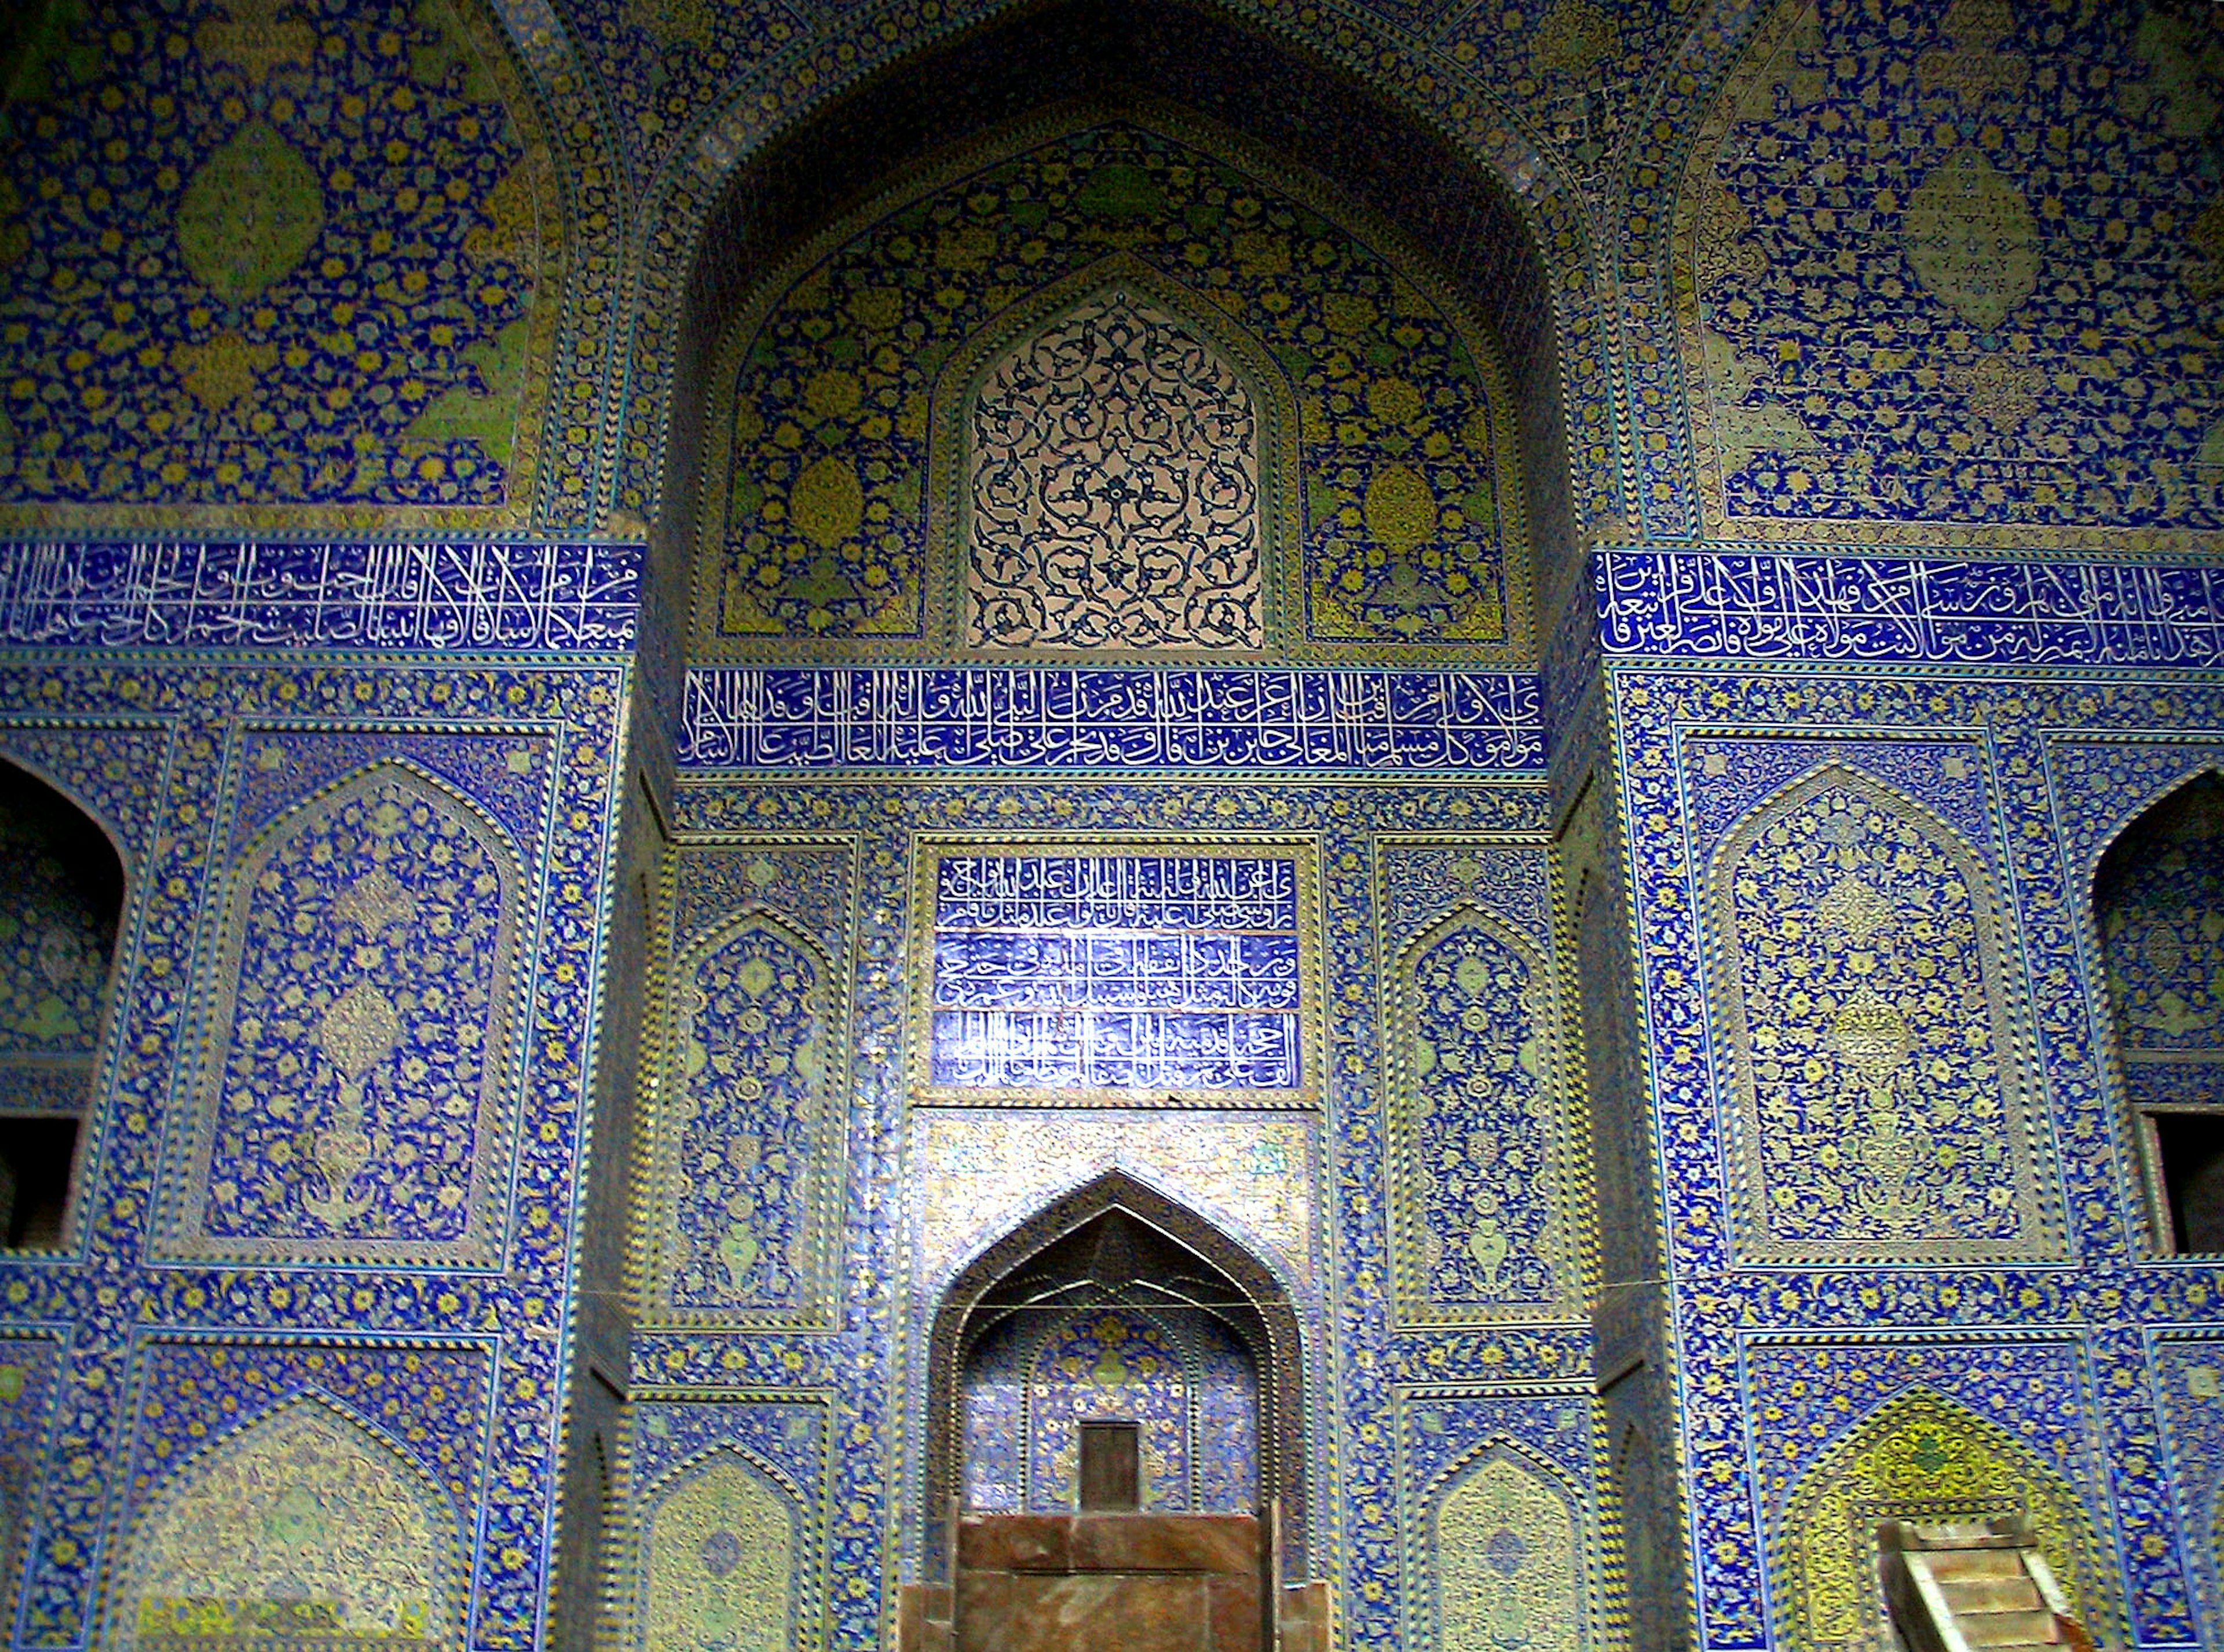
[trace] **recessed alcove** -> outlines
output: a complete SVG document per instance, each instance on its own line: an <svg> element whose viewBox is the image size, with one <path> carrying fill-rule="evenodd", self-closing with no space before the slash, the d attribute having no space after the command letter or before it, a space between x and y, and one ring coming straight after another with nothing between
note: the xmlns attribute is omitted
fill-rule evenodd
<svg viewBox="0 0 2224 1652"><path fill-rule="evenodd" d="M2156 1248L2165 1254L2224 1254L2224 777L2204 772L2150 805L2113 843L2094 875L2094 911L2104 959L2116 1056L2145 1184L2150 1222Z"/></svg>
<svg viewBox="0 0 2224 1652"><path fill-rule="evenodd" d="M894 450L964 422L961 381L880 408L871 381L877 334L932 379L970 361L983 369L1055 313L1035 315L1046 293L1079 282L1065 308L1145 277L1137 299L1268 401L1258 408L1265 591L1252 605L1242 566L1213 541L1248 544L1206 512L1199 535L1234 596L1168 621L1128 614L1106 633L1147 651L1169 637L1204 658L1230 646L1267 662L1309 643L1387 664L1399 648L1449 665L1525 664L1580 574L1551 282L1522 204L1491 169L1343 70L1216 9L1158 0L1071 0L1011 10L938 43L781 134L730 176L704 224L680 306L654 522L651 631L686 639L669 659L702 664L908 658L1069 647L1090 628L1044 623L1029 594L984 613L941 548L938 512L963 515L958 463L923 463ZM1321 325L1298 305L1288 337L1244 316L1204 252L1215 216L1259 212L1260 200L1166 195L1166 172L1128 153L1078 173L1075 222L1104 268L1001 238L995 200L1013 165L1046 140L1121 128L1185 148L1174 173L1225 163L1266 191L1264 215L1241 221L1242 277L1301 292L1323 280L1313 228L1279 245L1276 195L1307 225L1336 226L1386 261L1382 276L1330 297L1334 319ZM949 305L984 270L988 295L965 300L963 337L912 336L903 269L862 288L845 274L843 247L874 222L901 225L904 254ZM818 300L816 340L857 347L841 363L794 364L794 419L735 392L736 373L787 371L782 294ZM1411 457L1365 439L1366 460L1343 478L1297 462L1324 430L1382 411L1414 421ZM1422 451L1425 403L1471 369L1494 384L1488 417ZM1387 363L1431 306L1459 333L1456 369L1431 381ZM856 456L824 445L830 426L885 413L890 452ZM1352 383L1307 388L1294 356L1341 350L1360 369ZM1030 176L1011 211L1065 212ZM1197 408L1229 400L1199 380L1168 401ZM1152 212L1199 245L1162 245ZM1244 491L1240 466L1213 480L1227 500ZM1473 475L1446 470L1464 451L1490 457ZM894 532L918 544L884 554L869 541ZM794 476L781 474L779 454L794 422ZM1485 558L1463 570L1463 543Z"/></svg>
<svg viewBox="0 0 2224 1652"><path fill-rule="evenodd" d="M11 1249L50 1250L63 1243L105 1020L124 883L123 867L102 829L61 791L22 767L0 761L0 1243Z"/></svg>
<svg viewBox="0 0 2224 1652"><path fill-rule="evenodd" d="M913 1610L944 1622L957 1647L986 1646L1070 1598L1126 1624L1136 1646L1185 1624L1229 1652L1259 1646L1274 1612L1301 1616L1304 1600L1283 1601L1279 1582L1303 1577L1306 1526L1296 1315L1272 1271L1206 1220L1116 1170L1057 1201L980 1253L943 1292L931 1337L927 1446L928 1587Z"/></svg>

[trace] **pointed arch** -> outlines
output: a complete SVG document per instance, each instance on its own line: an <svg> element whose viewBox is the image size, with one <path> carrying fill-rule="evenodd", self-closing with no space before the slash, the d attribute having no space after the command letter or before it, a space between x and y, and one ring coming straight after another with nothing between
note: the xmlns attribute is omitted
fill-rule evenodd
<svg viewBox="0 0 2224 1652"><path fill-rule="evenodd" d="M2211 761L2200 764L2151 794L2137 813L2112 830L2090 875L2089 905L2097 978L2106 1006L2103 1056L2123 1099L2152 1244L2164 1254L2214 1254L2224 1248L2224 773Z"/></svg>
<svg viewBox="0 0 2224 1652"><path fill-rule="evenodd" d="M768 1652L798 1644L806 1526L799 1492L750 1453L733 1442L721 1442L696 1453L660 1475L638 1502L638 1562L628 1606L633 1626L628 1643L648 1652L723 1652L735 1646Z"/></svg>
<svg viewBox="0 0 2224 1652"><path fill-rule="evenodd" d="M929 1337L926 1493L931 1575L938 1575L947 1511L960 1491L961 1380L965 1356L993 1316L999 1287L1022 1288L1030 1268L1109 1217L1130 1219L1182 1262L1218 1300L1206 1302L1252 1346L1258 1384L1258 1500L1260 1507L1279 1498L1283 1508L1286 1565L1292 1577L1303 1577L1309 1501L1305 1483L1303 1371L1298 1321L1289 1296L1271 1266L1203 1217L1125 1171L1114 1170L1058 1198L980 1252L952 1278L937 1305Z"/></svg>
<svg viewBox="0 0 2224 1652"><path fill-rule="evenodd" d="M22 1119L82 1120L93 1096L97 1066L114 1010L115 971L131 867L121 839L101 813L41 766L9 753L0 754L0 914L7 920L0 947L0 1005L9 1006L0 1018L0 1113ZM11 1164L17 1177L29 1174L29 1166ZM0 1229L19 1226L13 1218L0 1218ZM66 1184L67 1150L60 1168Z"/></svg>
<svg viewBox="0 0 2224 1652"><path fill-rule="evenodd" d="M2112 813L2106 828L2090 837L2077 869L2082 874L2089 893L2103 864L2123 839L2169 799L2204 779L2224 781L2224 760L2213 745L2189 750L2185 764L2151 782L2134 796L2113 791L2108 800Z"/></svg>
<svg viewBox="0 0 2224 1652"><path fill-rule="evenodd" d="M1020 351L1115 304L1128 308L1149 342L1197 341L1190 373L1159 388L1191 396L1194 412L1216 411L1221 424L1241 429L1240 461L1223 480L1223 492L1242 495L1242 522L1220 518L1208 524L1226 542L1213 554L1230 565L1216 594L1222 606L1241 609L1242 621L1223 621L1218 630L1168 615L1164 640L1135 645L1153 652L1204 648L1218 658L1229 652L1260 653L1284 628L1277 603L1295 588L1291 563L1303 526L1298 506L1297 400L1286 373L1259 340L1226 310L1123 250L1052 283L998 317L950 356L930 394L927 533L928 566L942 569L944 624L950 644L969 649L1071 648L1096 655L1134 639L1044 640L1036 625L1021 642L1007 644L985 616L983 604L1008 606L1049 583L1050 570L1021 558L1000 576L990 571L997 558L984 542L982 490L986 394ZM984 597L983 582L1003 595ZM998 426L1012 423L1008 407Z"/></svg>
<svg viewBox="0 0 2224 1652"><path fill-rule="evenodd" d="M120 1643L213 1652L261 1636L342 1637L436 1652L462 1644L464 1572L457 1511L445 1492L401 1448L336 1400L313 1390L293 1397L207 1447L177 1468L132 1529L111 1624Z"/></svg>
<svg viewBox="0 0 2224 1652"><path fill-rule="evenodd" d="M1589 1608L1590 1562L1583 1500L1559 1469L1509 1436L1496 1434L1478 1445L1438 1480L1432 1494L1426 1549L1435 1568L1431 1605L1435 1652L1490 1652L1496 1648L1516 1645L1538 1652L1589 1652L1595 1639Z"/></svg>
<svg viewBox="0 0 2224 1652"><path fill-rule="evenodd" d="M2090 1516L2069 1485L2012 1434L1935 1389L1919 1385L1902 1391L1842 1435L1798 1480L1772 1535L1769 1558L1778 1629L1799 1652L1868 1647L1887 1632L1877 1567L1876 1527L1886 1517L1924 1522L1965 1521L2006 1514L2025 1515L2078 1617L2102 1639L2115 1617L2104 1554Z"/></svg>
<svg viewBox="0 0 2224 1652"><path fill-rule="evenodd" d="M500 1252L501 1198L516 1104L517 974L527 886L515 846L496 822L452 785L405 759L368 763L286 811L250 841L226 880L204 987L205 1047L189 1138L176 1180L175 1252L208 1259L493 1262Z"/></svg>
<svg viewBox="0 0 2224 1652"><path fill-rule="evenodd" d="M1389 968L1389 1129L1393 1291L1398 1318L1411 1323L1478 1323L1580 1315L1584 1302L1580 1232L1573 1206L1566 1089L1559 1048L1560 1008L1549 957L1535 941L1475 905L1459 903L1404 946Z"/></svg>
<svg viewBox="0 0 2224 1652"><path fill-rule="evenodd" d="M716 343L751 292L821 223L826 203L859 200L919 152L925 136L960 145L1028 113L1092 98L1166 102L1295 163L1277 174L1327 179L1363 211L1404 228L1507 346L1518 454L1501 493L1526 498L1520 539L1532 546L1549 612L1571 598L1583 580L1581 546L1625 531L1586 214L1570 180L1509 120L1476 125L1473 83L1446 81L1414 50L1361 21L1359 36L1290 32L1246 0L1058 0L1050 5L977 9L933 41L828 37L818 66L766 99L751 93L704 116L648 190L644 320L635 338L635 424L623 442L618 510L648 519L660 600L647 622L652 630L685 624L686 571L707 495L722 488L725 467L704 453ZM1409 621L1438 602L1424 573L1365 593ZM751 658L772 631L747 615ZM1576 402L1563 402L1562 381L1589 388ZM851 558L837 571L853 580L862 565Z"/></svg>
<svg viewBox="0 0 2224 1652"><path fill-rule="evenodd" d="M85 787L71 779L54 763L23 749L11 741L0 747L0 766L18 771L53 792L78 812L94 828L117 864L118 878L126 883L137 873L140 848L107 806L95 800Z"/></svg>
<svg viewBox="0 0 2224 1652"><path fill-rule="evenodd" d="M1130 96L1007 123L943 164L920 169L815 237L768 276L724 326L711 372L692 635L702 658L736 660L817 656L865 644L934 658L952 646L1067 658L1077 649L1482 661L1518 652L1532 632L1513 400L1501 346L1387 226L1287 174L1212 123ZM1147 369L1115 351L1098 368L1178 401L1225 394L1210 384L1216 356L1247 363L1252 408L1240 421L1265 425L1268 476L1242 475L1234 440L1146 434L1147 424L1090 457L1086 438L1057 419L1043 432L1068 461L1052 467L1058 487L1032 499L1059 531L1021 536L1039 565L966 555L978 537L967 520L1016 501L977 489L969 451L981 445L964 393L1014 339L1104 283L1091 243L1153 249L1167 267L1150 282L1160 342ZM1317 342L1279 346L1316 414L1298 419L1273 354L1245 340L1246 325ZM1332 392L1316 356L1379 355L1381 397L1361 381ZM1200 261L1195 270L1134 226L1162 220ZM1084 399L1092 413L1115 418L1134 410L1119 394ZM1292 265L1292 233L1332 250ZM1148 273L1140 251L1123 249L1111 268ZM935 268L932 290L903 273L923 263ZM1023 421L995 421L999 439L1025 434ZM1153 514L1180 501L1178 533ZM996 593L983 608L964 592L985 583ZM1254 498L1269 508L1257 517L1233 507Z"/></svg>
<svg viewBox="0 0 2224 1652"><path fill-rule="evenodd" d="M827 1326L832 1318L843 1135L847 1128L839 1081L846 1072L844 991L838 967L817 941L768 908L751 905L689 944L674 964L665 1018L668 1044L650 1127L648 1292L660 1319L726 1325Z"/></svg>
<svg viewBox="0 0 2224 1652"><path fill-rule="evenodd" d="M1973 1261L2051 1255L2060 1249L2059 1223L2040 1145L2019 991L1995 876L1986 858L1931 809L1846 762L1823 762L1753 804L1722 837L1709 862L1704 892L1712 1017L1732 1069L1736 1242L1745 1261L1805 1261L1860 1256Z"/></svg>

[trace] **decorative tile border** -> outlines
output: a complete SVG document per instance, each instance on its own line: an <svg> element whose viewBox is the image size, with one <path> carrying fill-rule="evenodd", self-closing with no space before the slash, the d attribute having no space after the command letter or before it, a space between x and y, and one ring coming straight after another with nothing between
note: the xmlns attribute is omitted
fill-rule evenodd
<svg viewBox="0 0 2224 1652"><path fill-rule="evenodd" d="M1602 550L1593 559L1602 646L1608 653L1657 657L1885 663L2213 668L2224 664L2224 568L2086 563L1997 562L1734 551Z"/></svg>
<svg viewBox="0 0 2224 1652"><path fill-rule="evenodd" d="M1412 774L1542 772L1544 747L1538 680L1529 674L1378 670L929 668L736 668L691 672L679 760L694 769L1227 769Z"/></svg>
<svg viewBox="0 0 2224 1652"><path fill-rule="evenodd" d="M0 646L102 646L317 647L608 653L629 650L634 643L644 558L642 546L578 543L315 544L176 543L41 544L0 543Z"/></svg>

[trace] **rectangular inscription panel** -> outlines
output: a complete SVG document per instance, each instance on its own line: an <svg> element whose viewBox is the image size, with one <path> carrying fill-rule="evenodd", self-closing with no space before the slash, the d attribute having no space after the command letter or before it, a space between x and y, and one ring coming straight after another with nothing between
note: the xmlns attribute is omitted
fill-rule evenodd
<svg viewBox="0 0 2224 1652"><path fill-rule="evenodd" d="M1297 1101L1307 1088L1307 869L1294 843L1192 849L1141 846L1120 852L950 846L930 853L923 892L931 902L931 969L921 1027L925 1088L940 1098L1155 1100L1232 1096Z"/></svg>

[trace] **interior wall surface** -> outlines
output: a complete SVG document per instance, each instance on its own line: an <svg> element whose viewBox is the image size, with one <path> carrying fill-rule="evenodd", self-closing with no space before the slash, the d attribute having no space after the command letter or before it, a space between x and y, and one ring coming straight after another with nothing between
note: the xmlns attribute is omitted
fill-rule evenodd
<svg viewBox="0 0 2224 1652"><path fill-rule="evenodd" d="M45 1L0 27L0 737L115 841L126 892L74 1202L58 1249L0 1254L0 1573L17 1649L378 1640L420 1646L893 1646L929 1562L928 1366L937 1294L1073 1188L1128 1175L1273 1272L1299 1323L1304 1546L1290 1579L1328 1584L1337 1647L1854 1647L1880 1632L1865 1536L1880 1515L2024 1514L2101 1643L2159 1652L2224 1640L2224 1342L2215 1258L2169 1254L2114 1024L2092 878L2146 808L2224 760L2224 577L2219 575L2224 21L2183 0L1522 0L1487 7L874 6ZM1062 99L1172 104L1398 229L1499 339L1536 567L1530 641L1481 659L987 660L928 646L686 657L720 337L786 259L901 174ZM964 1067L965 987L937 996L945 867L1014 859L1286 865L1294 999L1243 1009L1289 1065L1072 1075L1054 1039L991 1074Z"/></svg>
<svg viewBox="0 0 2224 1652"><path fill-rule="evenodd" d="M1286 1581L1332 1579L1349 1634L1396 1644L1432 1630L1438 1594L1468 1614L1510 1590L1538 1630L1601 1644L1603 1565L1587 1320L1588 1199L1565 1011L1570 972L1554 924L1556 887L1541 786L1335 780L933 779L787 782L701 778L681 786L673 861L641 1317L633 1337L635 1412L617 1598L626 1644L658 1644L660 1579L704 1611L746 1607L706 1573L697 1535L667 1547L660 1510L693 1484L689 1466L731 1450L798 1483L797 1643L850 1643L883 1635L897 1580L928 1579L930 1350L943 1299L978 1257L1032 1231L1052 1241L1059 1202L1116 1173L1151 1195L1137 1212L1194 1249L1206 1226L1235 1244L1296 1312L1297 1463L1285 1466ZM1293 1062L1280 1089L1238 1085L1202 1057L1169 1056L1155 1080L1088 1089L1041 1064L1031 1082L942 1064L963 990L946 908L988 857L1034 875L1081 860L1113 876L1138 867L1286 866L1303 991L1292 999ZM780 1159L739 1223L715 1145L740 1137ZM813 1053L821 1092L806 1102L767 1076L780 1051L810 1047L846 1025L853 1056ZM1500 1542L1497 1569L1472 1574L1418 1535L1448 1520L1463 1545ZM762 1034L711 1034L721 994L763 1007ZM846 1443L829 1456L824 1429L840 1418Z"/></svg>

